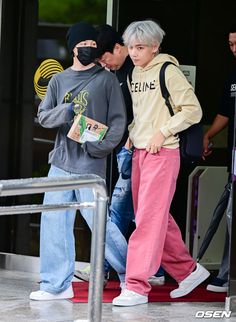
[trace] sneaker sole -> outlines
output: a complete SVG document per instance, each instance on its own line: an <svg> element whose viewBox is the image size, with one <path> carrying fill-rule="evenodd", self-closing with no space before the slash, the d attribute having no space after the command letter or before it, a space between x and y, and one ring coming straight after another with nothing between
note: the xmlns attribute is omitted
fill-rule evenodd
<svg viewBox="0 0 236 322"><path fill-rule="evenodd" d="M73 298L74 298L74 293L73 295L66 297L52 297L48 298L36 297L30 297L29 296L30 300L35 301L48 301L63 300L67 300Z"/></svg>
<svg viewBox="0 0 236 322"><path fill-rule="evenodd" d="M143 300L137 303L129 303L126 301L122 302L124 301L114 301L113 300L112 305L117 306L122 306L126 307L140 305L149 303L148 302L148 300Z"/></svg>
<svg viewBox="0 0 236 322"><path fill-rule="evenodd" d="M221 293L222 292L226 292L228 291L228 287L226 286L224 287L223 285L222 287L209 284L206 289L209 291L213 292L217 292Z"/></svg>
<svg viewBox="0 0 236 322"><path fill-rule="evenodd" d="M210 274L206 269L202 274L198 281L196 281L196 282L192 284L192 286L187 289L184 290L186 291L182 291L178 290L178 294L175 295L175 290L170 293L170 297L173 298L177 298L182 297L186 295L187 295L199 285L204 281L210 276Z"/></svg>
<svg viewBox="0 0 236 322"><path fill-rule="evenodd" d="M69 291L71 292L67 292L69 293L63 296L64 295L56 295L52 294L43 296L36 295L34 294L30 294L29 299L35 301L46 301L61 300L65 300L70 299L74 297L74 293L73 291Z"/></svg>

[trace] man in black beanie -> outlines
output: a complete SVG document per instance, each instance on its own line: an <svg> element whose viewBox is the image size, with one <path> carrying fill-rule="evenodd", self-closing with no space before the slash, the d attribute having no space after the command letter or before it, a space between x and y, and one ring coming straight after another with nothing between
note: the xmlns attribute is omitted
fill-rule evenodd
<svg viewBox="0 0 236 322"><path fill-rule="evenodd" d="M58 128L54 148L49 155L50 170L48 176L68 176L80 174L95 174L105 179L106 169L106 158L121 140L123 135L126 123L126 116L123 98L119 83L116 76L94 63L96 52L96 32L92 25L85 22L79 22L71 27L67 34L67 42L69 50L73 57L73 65L64 71L53 76L49 82L46 95L39 107L38 114L39 123L46 128ZM74 295L71 283L74 273L75 250L73 230L76 210L68 210L54 211L42 213L41 220L40 247L40 273L41 277L40 290L30 294L30 299L39 301L48 300L72 298ZM117 227L107 216L105 257L118 273L121 281L124 281L125 267L127 248L127 242ZM87 138L82 144L71 139L67 136L76 114L80 114L84 116L106 125L108 130L104 138L99 141L91 141ZM44 198L44 204L52 204L72 202L94 202L94 197L92 188L84 188L79 190L46 192ZM92 230L93 209L85 208L80 210L83 217Z"/></svg>
<svg viewBox="0 0 236 322"><path fill-rule="evenodd" d="M75 24L68 30L66 37L67 41L67 45L70 53L73 54L73 50L78 43L85 40L92 40L96 41L97 39L97 33L94 27L88 23L86 22L79 22Z"/></svg>

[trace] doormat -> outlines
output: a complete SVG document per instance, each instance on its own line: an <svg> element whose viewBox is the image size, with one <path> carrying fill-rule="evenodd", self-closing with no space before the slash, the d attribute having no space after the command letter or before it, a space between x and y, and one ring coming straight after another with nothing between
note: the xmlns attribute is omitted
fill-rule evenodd
<svg viewBox="0 0 236 322"><path fill-rule="evenodd" d="M177 288L177 283L168 282L161 286L152 286L152 288L148 298L149 302L224 302L227 295L226 293L221 293L211 292L206 290L206 284L202 284L191 292L191 293L183 297L175 299L170 298L169 294L173 289ZM88 288L89 284L86 282L72 282L74 293L74 298L68 300L74 303L88 303ZM120 294L119 281L109 281L106 287L103 292L103 303L111 303L113 299Z"/></svg>

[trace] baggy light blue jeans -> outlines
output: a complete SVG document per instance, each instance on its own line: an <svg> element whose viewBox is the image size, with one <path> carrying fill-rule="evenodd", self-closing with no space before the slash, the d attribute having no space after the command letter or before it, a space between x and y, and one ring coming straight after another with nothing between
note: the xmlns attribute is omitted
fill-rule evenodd
<svg viewBox="0 0 236 322"><path fill-rule="evenodd" d="M59 293L65 290L70 286L74 273L75 251L75 243L73 230L76 212L76 209L67 209L67 210L43 212L41 216L40 241L40 272L41 278L40 289L52 293ZM107 216L106 236L105 253L105 257L117 272L122 283L125 278L125 270L127 250L127 244L126 240L116 225L111 221L110 216ZM78 190L46 192L44 198L44 204L53 204L71 202L92 202L94 199L93 190L89 188L82 188ZM85 208L80 210L83 217L86 221L92 231L94 209ZM75 173L71 173L58 168L52 165L49 172L48 176L53 177L76 175Z"/></svg>

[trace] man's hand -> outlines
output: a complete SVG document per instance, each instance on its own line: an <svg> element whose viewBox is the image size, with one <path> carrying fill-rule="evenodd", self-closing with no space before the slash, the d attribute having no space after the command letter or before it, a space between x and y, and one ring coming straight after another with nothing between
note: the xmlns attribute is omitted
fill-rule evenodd
<svg viewBox="0 0 236 322"><path fill-rule="evenodd" d="M229 118L224 116L220 114L217 114L213 122L213 123L205 134L204 137L203 142L203 146L204 150L203 151L202 158L203 160L212 153L212 144L210 141L210 139L220 132L228 125L229 119Z"/></svg>
<svg viewBox="0 0 236 322"><path fill-rule="evenodd" d="M146 149L147 152L154 154L160 151L163 144L165 140L165 137L160 131L152 137L148 143Z"/></svg>
<svg viewBox="0 0 236 322"><path fill-rule="evenodd" d="M128 138L126 142L124 147L126 148L124 149L130 150L133 146L133 144L129 137Z"/></svg>
<svg viewBox="0 0 236 322"><path fill-rule="evenodd" d="M212 149L213 145L211 141L210 143L210 139L208 135L205 135L203 141L203 150L202 159L205 160L207 156L208 156L212 153Z"/></svg>

